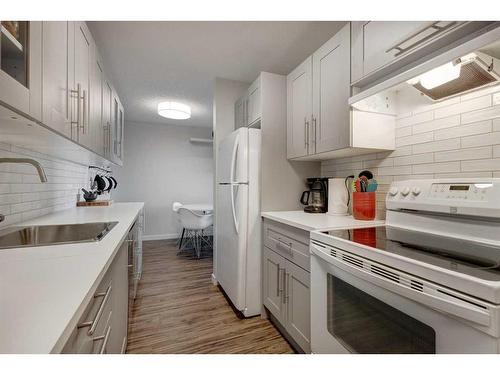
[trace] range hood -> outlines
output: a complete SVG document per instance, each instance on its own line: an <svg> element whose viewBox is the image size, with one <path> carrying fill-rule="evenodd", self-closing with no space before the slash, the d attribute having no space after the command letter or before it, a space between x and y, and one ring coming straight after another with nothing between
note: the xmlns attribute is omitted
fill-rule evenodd
<svg viewBox="0 0 500 375"><path fill-rule="evenodd" d="M434 101L438 101L473 90L500 82L500 77L495 69L495 65L494 58L483 53L475 52L466 55L423 74L406 82Z"/></svg>

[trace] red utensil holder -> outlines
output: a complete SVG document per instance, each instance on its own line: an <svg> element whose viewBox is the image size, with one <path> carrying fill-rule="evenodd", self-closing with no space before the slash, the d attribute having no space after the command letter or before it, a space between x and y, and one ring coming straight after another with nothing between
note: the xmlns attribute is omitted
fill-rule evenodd
<svg viewBox="0 0 500 375"><path fill-rule="evenodd" d="M353 217L358 220L374 220L376 215L376 192L353 192Z"/></svg>

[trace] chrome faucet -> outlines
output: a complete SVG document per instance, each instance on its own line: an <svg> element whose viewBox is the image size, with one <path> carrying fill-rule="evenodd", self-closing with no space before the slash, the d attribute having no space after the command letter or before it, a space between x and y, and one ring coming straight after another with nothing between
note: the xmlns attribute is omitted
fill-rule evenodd
<svg viewBox="0 0 500 375"><path fill-rule="evenodd" d="M37 161L33 159L27 158L0 158L0 163L13 163L30 164L35 167L38 173L41 182L44 183L48 181L44 170L41 164Z"/></svg>
<svg viewBox="0 0 500 375"><path fill-rule="evenodd" d="M41 182L43 183L47 182L47 177L43 168L41 164L37 161L33 159L27 158L0 158L0 163L15 163L30 164L35 167L38 173ZM3 222L5 220L5 216L1 214L0 215L0 222Z"/></svg>

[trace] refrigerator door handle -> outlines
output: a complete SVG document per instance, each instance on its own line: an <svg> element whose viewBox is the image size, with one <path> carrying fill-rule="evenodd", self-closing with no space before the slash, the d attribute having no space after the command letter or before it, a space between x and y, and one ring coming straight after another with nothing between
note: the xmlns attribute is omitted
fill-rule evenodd
<svg viewBox="0 0 500 375"><path fill-rule="evenodd" d="M236 182L234 180L234 173L236 161L237 153L239 146L239 134L237 134L235 139L233 148L232 153L230 176L230 183Z"/></svg>
<svg viewBox="0 0 500 375"><path fill-rule="evenodd" d="M232 209L233 221L235 228L236 234L239 234L239 229L238 231L239 224L236 215L235 205L234 196L234 188L239 186L237 185L231 185L230 190L231 188L231 205Z"/></svg>

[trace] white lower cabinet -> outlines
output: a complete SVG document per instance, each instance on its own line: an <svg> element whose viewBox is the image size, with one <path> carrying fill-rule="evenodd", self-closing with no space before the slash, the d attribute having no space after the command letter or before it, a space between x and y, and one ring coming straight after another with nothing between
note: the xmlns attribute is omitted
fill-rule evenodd
<svg viewBox="0 0 500 375"><path fill-rule="evenodd" d="M62 353L73 354L116 354L123 353L126 348L128 313L128 284L127 255L128 243L123 243L96 290L92 299L87 306L63 348Z"/></svg>
<svg viewBox="0 0 500 375"><path fill-rule="evenodd" d="M267 310L280 324L284 334L293 340L295 344L306 353L310 353L310 327L311 323L310 310L310 273L295 262L296 258L302 264L303 260L294 249L298 245L309 241L308 232L298 230L294 228L272 223L265 223L264 228L263 267L263 303ZM265 239L276 240L276 233L280 234L279 241L283 245L275 247L276 251L267 246L270 242Z"/></svg>

